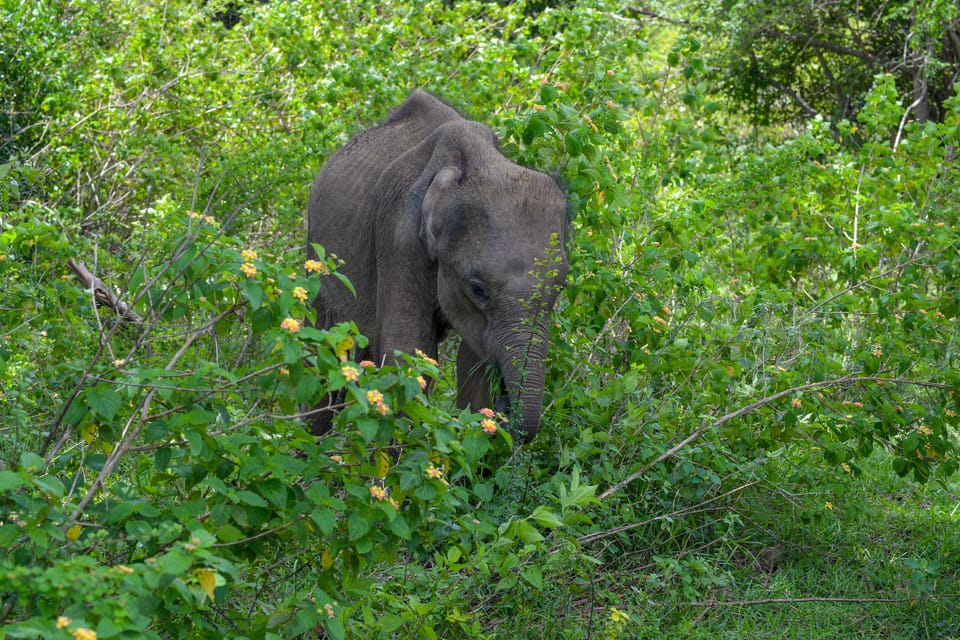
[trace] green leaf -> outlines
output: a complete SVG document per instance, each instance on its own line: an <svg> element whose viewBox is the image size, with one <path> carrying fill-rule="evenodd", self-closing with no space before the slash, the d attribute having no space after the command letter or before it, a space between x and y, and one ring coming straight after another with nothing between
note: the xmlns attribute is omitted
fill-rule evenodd
<svg viewBox="0 0 960 640"><path fill-rule="evenodd" d="M348 540L353 541L358 540L364 536L370 531L371 525L369 518L358 511L353 511L348 519Z"/></svg>
<svg viewBox="0 0 960 640"><path fill-rule="evenodd" d="M542 572L537 565L530 565L521 570L520 575L530 584L538 590L543 590L543 579Z"/></svg>
<svg viewBox="0 0 960 640"><path fill-rule="evenodd" d="M387 523L387 528L401 539L407 540L411 540L411 531L403 517L397 517Z"/></svg>
<svg viewBox="0 0 960 640"><path fill-rule="evenodd" d="M248 505L258 507L267 507L267 502L262 497L248 490L241 491L238 491L235 496L237 500Z"/></svg>
<svg viewBox="0 0 960 640"><path fill-rule="evenodd" d="M117 392L107 385L102 384L95 388L87 390L85 396L87 402L91 409L108 421L112 421L122 404L122 400Z"/></svg>
<svg viewBox="0 0 960 640"><path fill-rule="evenodd" d="M528 520L522 520L517 523L517 534L521 541L527 544L533 544L541 542L545 539L543 536Z"/></svg>
<svg viewBox="0 0 960 640"><path fill-rule="evenodd" d="M191 557L176 549L174 549L158 557L156 565L162 573L173 575L182 575L191 567L193 560Z"/></svg>
<svg viewBox="0 0 960 640"><path fill-rule="evenodd" d="M328 537L332 535L336 519L336 513L333 509L320 508L311 511L310 516L311 520L318 526L323 537Z"/></svg>
<svg viewBox="0 0 960 640"><path fill-rule="evenodd" d="M536 507L530 517L541 526L549 528L556 528L562 526L562 521L557 515L547 508L541 505Z"/></svg>
<svg viewBox="0 0 960 640"><path fill-rule="evenodd" d="M0 492L5 492L13 490L30 483L28 478L18 472L7 470L2 470L0 473Z"/></svg>
<svg viewBox="0 0 960 640"><path fill-rule="evenodd" d="M548 126L544 119L537 115L532 115L528 120L522 135L523 142L528 145L532 143L534 139L543 135L543 133L547 130Z"/></svg>

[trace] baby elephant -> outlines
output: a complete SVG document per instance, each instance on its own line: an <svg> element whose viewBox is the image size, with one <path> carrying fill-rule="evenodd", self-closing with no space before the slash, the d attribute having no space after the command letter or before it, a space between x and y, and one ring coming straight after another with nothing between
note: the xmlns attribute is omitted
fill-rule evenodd
<svg viewBox="0 0 960 640"><path fill-rule="evenodd" d="M476 410L494 405L509 412L515 437L528 443L539 431L544 379L544 361L548 346L548 316L565 281L568 266L563 244L567 223L567 201L564 193L549 176L514 164L500 153L495 135L487 126L468 120L430 94L416 90L384 124L358 134L328 160L313 184L308 211L308 243L317 243L344 261L341 270L356 288L356 297L336 279L328 276L315 302L320 325L353 320L370 342L361 358L392 362L396 351L437 355L437 346L451 327L463 338L457 358L458 405ZM330 414L322 411L311 426L316 434L329 429ZM490 364L500 370L499 388L491 390Z"/></svg>

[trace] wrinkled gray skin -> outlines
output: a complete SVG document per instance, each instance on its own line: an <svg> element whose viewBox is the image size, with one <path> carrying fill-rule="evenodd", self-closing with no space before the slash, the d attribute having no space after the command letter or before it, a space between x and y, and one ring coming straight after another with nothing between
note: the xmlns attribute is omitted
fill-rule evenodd
<svg viewBox="0 0 960 640"><path fill-rule="evenodd" d="M385 124L356 135L327 162L313 184L308 211L308 243L317 243L346 262L340 270L356 287L356 298L336 279L327 277L316 301L318 323L327 326L352 319L371 342L360 358L391 362L395 351L413 353L418 349L435 358L438 344L451 327L463 338L457 359L458 406L476 409L491 406L492 397L500 396L496 407L509 410L516 437L526 443L539 432L548 336L547 317L565 280L568 264L562 247L568 213L565 194L549 176L511 163L500 153L495 135L487 126L462 118L457 112L427 93L415 91ZM494 364L502 374L501 387L491 394L488 364ZM328 430L331 414L322 411L312 425L316 434Z"/></svg>

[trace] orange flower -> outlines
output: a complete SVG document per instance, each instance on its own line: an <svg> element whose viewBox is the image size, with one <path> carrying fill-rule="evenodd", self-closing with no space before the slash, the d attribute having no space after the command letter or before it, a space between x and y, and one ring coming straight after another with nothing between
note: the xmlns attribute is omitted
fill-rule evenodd
<svg viewBox="0 0 960 640"><path fill-rule="evenodd" d="M377 500L382 501L386 498L386 494L385 490L381 487L377 486L371 486L369 489L370 495Z"/></svg>
<svg viewBox="0 0 960 640"><path fill-rule="evenodd" d="M485 432L491 435L495 433L498 429L497 424L493 420L488 418L481 421L481 426Z"/></svg>
<svg viewBox="0 0 960 640"><path fill-rule="evenodd" d="M383 395L380 391L374 390L369 390L367 393L367 399L369 403L374 404L381 404L383 401Z"/></svg>
<svg viewBox="0 0 960 640"><path fill-rule="evenodd" d="M281 328L292 333L295 333L299 331L301 327L299 322L295 319L287 317L281 324Z"/></svg>

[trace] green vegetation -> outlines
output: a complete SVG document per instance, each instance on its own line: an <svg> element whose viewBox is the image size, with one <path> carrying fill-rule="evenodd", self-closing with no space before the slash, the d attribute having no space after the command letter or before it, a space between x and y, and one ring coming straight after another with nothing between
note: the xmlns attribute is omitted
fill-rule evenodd
<svg viewBox="0 0 960 640"><path fill-rule="evenodd" d="M960 100L956 96L958 7L948 2L884 4L821 40L870 53L845 67L842 50L795 48L821 17L788 3L765 5L767 14L715 3L666 3L654 12L604 0L573 3L393 2L40 1L3 0L0 11L0 550L0 636L14 638L665 638L960 638L960 495L957 429L960 411ZM316 330L308 302L337 258L305 264L303 213L311 181L326 157L362 127L381 119L415 87L432 90L499 132L508 157L563 177L573 208L569 282L556 309L542 432L519 451L503 428L490 435L482 415L454 410L451 367L411 353L400 366L379 368L351 359L363 339L350 324ZM334 430L318 441L305 431L300 410L340 389L347 397ZM727 73L746 54L768 66L760 77ZM925 64L887 65L892 51L926 51ZM214 17L228 7L241 18L230 30ZM907 45L889 35L902 23L915 26Z"/></svg>

